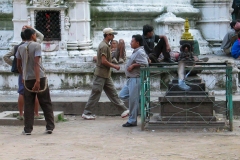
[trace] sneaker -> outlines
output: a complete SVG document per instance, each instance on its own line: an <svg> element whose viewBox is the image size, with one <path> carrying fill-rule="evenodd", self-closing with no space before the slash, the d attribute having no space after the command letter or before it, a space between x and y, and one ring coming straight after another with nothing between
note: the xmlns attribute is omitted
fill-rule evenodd
<svg viewBox="0 0 240 160"><path fill-rule="evenodd" d="M137 126L137 124L133 124L126 122L128 123L123 124L122 127L132 127Z"/></svg>
<svg viewBox="0 0 240 160"><path fill-rule="evenodd" d="M27 133L24 131L22 131L22 134L25 135L31 135L31 133Z"/></svg>
<svg viewBox="0 0 240 160"><path fill-rule="evenodd" d="M164 59L164 62L171 63L175 63L175 61L174 61L170 58L166 58L168 59Z"/></svg>
<svg viewBox="0 0 240 160"><path fill-rule="evenodd" d="M188 90L186 91L191 90L191 87L187 85L186 84L183 80L179 80L179 81L178 85L180 89L184 90Z"/></svg>
<svg viewBox="0 0 240 160"><path fill-rule="evenodd" d="M24 117L22 116L17 116L17 119L20 120L24 120Z"/></svg>
<svg viewBox="0 0 240 160"><path fill-rule="evenodd" d="M45 133L48 134L52 134L52 130L50 130L46 129Z"/></svg>
<svg viewBox="0 0 240 160"><path fill-rule="evenodd" d="M207 57L202 58L198 59L203 62L206 62L210 59Z"/></svg>
<svg viewBox="0 0 240 160"><path fill-rule="evenodd" d="M129 116L129 110L125 110L121 115L122 118L124 118L128 116Z"/></svg>
<svg viewBox="0 0 240 160"><path fill-rule="evenodd" d="M114 63L118 64L118 62L116 58L115 57L112 59L112 63Z"/></svg>
<svg viewBox="0 0 240 160"><path fill-rule="evenodd" d="M95 120L96 116L95 118L95 115L89 114L90 115L85 114L82 114L82 118L86 120Z"/></svg>
<svg viewBox="0 0 240 160"><path fill-rule="evenodd" d="M124 60L121 58L120 57L118 63L124 63Z"/></svg>
<svg viewBox="0 0 240 160"><path fill-rule="evenodd" d="M43 119L45 117L41 115L37 115L33 117L35 118L33 119Z"/></svg>

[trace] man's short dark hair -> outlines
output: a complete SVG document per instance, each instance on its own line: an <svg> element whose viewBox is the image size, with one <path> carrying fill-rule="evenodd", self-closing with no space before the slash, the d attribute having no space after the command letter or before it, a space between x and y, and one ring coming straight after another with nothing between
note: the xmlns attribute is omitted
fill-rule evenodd
<svg viewBox="0 0 240 160"><path fill-rule="evenodd" d="M236 21L232 21L230 24L231 29L233 29L236 23Z"/></svg>
<svg viewBox="0 0 240 160"><path fill-rule="evenodd" d="M24 33L26 40L31 40L31 36L36 33L35 30L28 28L24 30Z"/></svg>
<svg viewBox="0 0 240 160"><path fill-rule="evenodd" d="M133 35L132 38L134 38L136 42L139 42L139 45L142 46L143 46L143 40L141 35L139 34L135 35Z"/></svg>
<svg viewBox="0 0 240 160"><path fill-rule="evenodd" d="M148 32L152 32L154 30L153 26L147 24L143 26L143 35L147 35Z"/></svg>
<svg viewBox="0 0 240 160"><path fill-rule="evenodd" d="M25 41L26 39L24 33L24 31L23 33L22 31L20 35L22 40Z"/></svg>

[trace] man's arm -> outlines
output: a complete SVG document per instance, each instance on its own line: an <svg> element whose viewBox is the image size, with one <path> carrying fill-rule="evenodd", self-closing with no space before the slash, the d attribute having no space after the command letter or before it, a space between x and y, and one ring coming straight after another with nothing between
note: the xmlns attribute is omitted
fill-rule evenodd
<svg viewBox="0 0 240 160"><path fill-rule="evenodd" d="M39 43L41 43L43 40L44 39L44 35L36 29L28 25L24 25L22 28L22 32L23 31L28 28L32 29L36 31L37 41Z"/></svg>
<svg viewBox="0 0 240 160"><path fill-rule="evenodd" d="M34 91L39 91L40 89L40 69L39 65L40 61L40 56L36 56L34 59L34 69L36 80L36 81L32 89Z"/></svg>
<svg viewBox="0 0 240 160"><path fill-rule="evenodd" d="M17 59L17 68L19 72L19 74L22 74L22 60L21 59Z"/></svg>
<svg viewBox="0 0 240 160"><path fill-rule="evenodd" d="M14 47L12 47L10 51L6 54L3 56L4 61L9 65L12 66L13 61L11 61L13 60L9 57L14 56Z"/></svg>
<svg viewBox="0 0 240 160"><path fill-rule="evenodd" d="M160 40L162 38L163 38L166 44L166 51L168 52L172 51L171 50L167 37L164 35L159 35Z"/></svg>
<svg viewBox="0 0 240 160"><path fill-rule="evenodd" d="M105 55L102 55L101 60L101 61L103 65L108 67L115 68L117 70L121 69L120 68L120 66L116 65L115 66L112 62L111 64L109 61L108 62Z"/></svg>
<svg viewBox="0 0 240 160"><path fill-rule="evenodd" d="M37 41L38 43L42 43L43 39L44 39L44 35L40 32L34 28L33 28L36 32Z"/></svg>
<svg viewBox="0 0 240 160"><path fill-rule="evenodd" d="M143 65L136 63L134 63L130 65L127 69L127 71L131 72L134 68L139 68Z"/></svg>
<svg viewBox="0 0 240 160"><path fill-rule="evenodd" d="M145 52L142 52L140 53L136 56L134 61L136 62L132 64L126 69L130 72L135 68L139 68L143 66L148 66L149 62L148 58L149 59ZM135 54L137 54L136 52Z"/></svg>

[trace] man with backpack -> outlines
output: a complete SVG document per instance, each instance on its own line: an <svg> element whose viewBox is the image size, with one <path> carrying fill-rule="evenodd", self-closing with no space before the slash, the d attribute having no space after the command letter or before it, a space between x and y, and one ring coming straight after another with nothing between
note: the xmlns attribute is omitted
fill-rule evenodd
<svg viewBox="0 0 240 160"><path fill-rule="evenodd" d="M18 78L18 94L19 92L18 101L19 116L17 116L17 119L21 120L25 119L23 117L24 99L23 95L24 91L24 86L22 82L22 75L20 74L19 73L17 67L17 62L16 53L18 49L18 47L24 43L26 39L23 31L28 28L32 28L31 26L25 25L22 28L21 35L22 41L21 43L17 45L12 48L11 49L8 53L3 56L4 61L9 65L12 66L11 71L14 73L19 74ZM39 115L38 111L39 107L39 103L37 98L36 96L35 103L35 108L34 110L35 114L34 118L37 119L41 119L44 117L40 115ZM37 34L37 42L40 43L42 42L44 37L42 33L41 33L35 29L35 30ZM12 61L11 57L14 56L14 58Z"/></svg>

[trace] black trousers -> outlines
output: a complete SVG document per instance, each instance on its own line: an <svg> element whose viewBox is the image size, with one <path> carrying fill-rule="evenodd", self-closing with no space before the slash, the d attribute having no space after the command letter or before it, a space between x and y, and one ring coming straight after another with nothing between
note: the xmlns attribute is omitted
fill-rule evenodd
<svg viewBox="0 0 240 160"><path fill-rule="evenodd" d="M35 92L31 92L26 89L24 89L24 126L25 124L24 131L27 133L31 133L33 129L34 119L34 106L36 94L39 101L39 103L43 111L46 123L46 129L49 130L53 130L55 127L54 122L54 118L52 105L50 95L49 89L47 86L47 89L45 91L37 93ZM25 83L27 88L31 90L32 90L36 80L35 79L33 80L26 80ZM40 81L40 87L41 91L44 87L45 85L45 78L41 78Z"/></svg>
<svg viewBox="0 0 240 160"><path fill-rule="evenodd" d="M152 63L158 63L158 60L157 60L160 54L163 53L164 59L167 60L171 57L170 56L169 52L167 52L166 47L166 43L164 39L162 37L160 40L154 48L153 51L153 53L151 53L150 52L149 57Z"/></svg>

